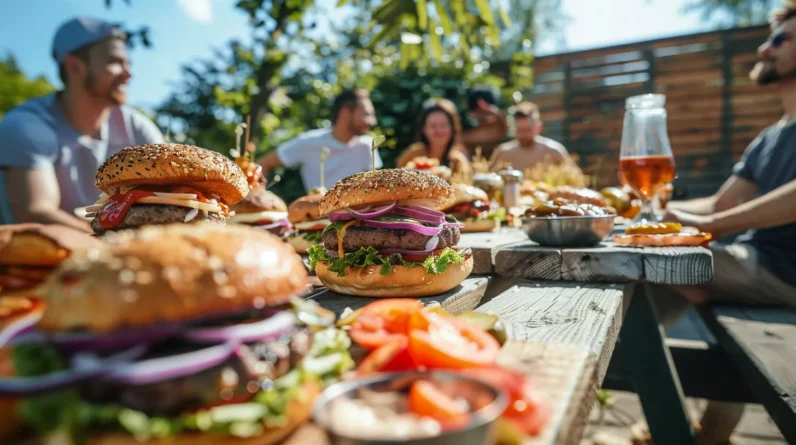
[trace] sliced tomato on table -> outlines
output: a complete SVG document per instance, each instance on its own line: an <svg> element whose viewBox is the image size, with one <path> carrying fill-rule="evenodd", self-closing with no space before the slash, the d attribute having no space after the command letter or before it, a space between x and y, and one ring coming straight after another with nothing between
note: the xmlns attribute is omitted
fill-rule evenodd
<svg viewBox="0 0 796 445"><path fill-rule="evenodd" d="M420 311L413 313L409 325L409 352L417 366L424 366L431 369L461 369L491 366L495 364L500 350L500 345L493 337L486 332L464 321L429 311Z"/></svg>
<svg viewBox="0 0 796 445"><path fill-rule="evenodd" d="M412 370L417 369L409 353L408 346L408 340L406 336L401 335L395 340L384 344L371 352L359 366L357 370L358 374L363 375L380 372L394 372Z"/></svg>
<svg viewBox="0 0 796 445"><path fill-rule="evenodd" d="M412 384L409 392L408 401L409 408L412 413L422 417L429 417L438 421L444 429L456 429L461 428L467 425L469 421L469 415L467 406L457 401L432 382L424 380L418 380Z"/></svg>
<svg viewBox="0 0 796 445"><path fill-rule="evenodd" d="M539 397L538 392L534 389L529 380L524 374L513 370L497 367L470 369L462 371L466 375L482 381L502 390L509 398L508 406L502 416L503 420L507 421L526 435L533 436L538 435L547 423L550 415L550 406Z"/></svg>
<svg viewBox="0 0 796 445"><path fill-rule="evenodd" d="M385 344L406 336L412 314L420 311L423 306L421 302L415 299L386 299L367 304L353 323L349 334L354 341L363 348L373 350Z"/></svg>

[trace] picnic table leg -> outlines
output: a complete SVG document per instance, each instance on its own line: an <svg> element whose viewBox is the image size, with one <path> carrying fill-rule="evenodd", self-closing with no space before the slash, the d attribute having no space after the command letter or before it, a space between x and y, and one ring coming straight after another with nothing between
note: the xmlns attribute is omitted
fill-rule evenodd
<svg viewBox="0 0 796 445"><path fill-rule="evenodd" d="M676 444L696 444L695 433L686 408L684 396L674 364L665 342L665 335L653 302L649 284L637 283L633 289L632 296L620 333L620 340L625 362L626 371L640 399L653 441L657 445Z"/></svg>

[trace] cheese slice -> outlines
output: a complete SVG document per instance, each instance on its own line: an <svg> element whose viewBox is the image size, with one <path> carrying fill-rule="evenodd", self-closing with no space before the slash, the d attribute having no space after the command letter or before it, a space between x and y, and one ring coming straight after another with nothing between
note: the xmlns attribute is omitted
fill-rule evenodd
<svg viewBox="0 0 796 445"><path fill-rule="evenodd" d="M293 224L297 230L304 230L309 229L313 227L322 225L325 226L329 225L330 221L327 219L321 219L317 220L309 221L298 223Z"/></svg>
<svg viewBox="0 0 796 445"><path fill-rule="evenodd" d="M145 197L136 201L136 203L145 204L158 204L188 207L210 212L221 212L222 210L220 206L209 203L204 203L197 201L158 197L154 196L155 197Z"/></svg>
<svg viewBox="0 0 796 445"><path fill-rule="evenodd" d="M338 254L338 258L343 258L344 254L343 241L345 233L348 227L352 225L358 225L359 220L355 219L343 225L340 229L337 234Z"/></svg>
<svg viewBox="0 0 796 445"><path fill-rule="evenodd" d="M255 222L268 219L275 222L287 218L287 212L263 211L262 212L248 213L243 214L241 213L237 213L230 218L230 223L248 223Z"/></svg>

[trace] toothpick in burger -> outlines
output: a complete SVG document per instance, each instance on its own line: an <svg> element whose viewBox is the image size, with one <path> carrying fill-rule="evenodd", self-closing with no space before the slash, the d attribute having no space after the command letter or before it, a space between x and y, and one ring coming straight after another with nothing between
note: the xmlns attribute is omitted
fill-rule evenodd
<svg viewBox="0 0 796 445"><path fill-rule="evenodd" d="M429 172L406 169L386 169L359 173L345 178L333 186L321 201L320 215L328 215L331 224L322 232L322 243L311 247L308 251L311 265L322 283L332 290L343 294L376 297L421 297L443 293L458 286L472 271L473 263L471 251L457 247L460 224L446 220L445 215L441 210L450 206L454 201L454 191L448 183Z"/></svg>
<svg viewBox="0 0 796 445"><path fill-rule="evenodd" d="M307 320L287 303L306 288L307 276L302 260L283 242L269 233L243 226L205 224L156 226L108 234L106 246L74 252L39 290L46 307L36 332L13 338L15 364L20 378L0 378L0 397L24 397L21 411L43 437L73 438L89 445L200 444L270 445L278 443L310 416L311 406L324 381L335 378L354 365L347 350L351 343L345 333L330 327L312 332L296 320Z"/></svg>
<svg viewBox="0 0 796 445"><path fill-rule="evenodd" d="M460 229L462 233L477 232L488 232L493 231L499 228L501 224L501 220L505 218L505 209L499 208L493 206L486 192L479 188L464 184L453 184L455 199L452 205L445 209L445 213L452 216L458 221L463 223L463 227Z"/></svg>
<svg viewBox="0 0 796 445"><path fill-rule="evenodd" d="M246 177L242 170L226 156L200 147L178 144L157 144L128 147L116 153L101 165L96 176L96 183L102 194L96 204L86 209L93 230L98 236L110 231L141 227L145 225L160 225L174 223L194 223L204 221L223 223L229 218L229 207L246 197L249 191Z"/></svg>

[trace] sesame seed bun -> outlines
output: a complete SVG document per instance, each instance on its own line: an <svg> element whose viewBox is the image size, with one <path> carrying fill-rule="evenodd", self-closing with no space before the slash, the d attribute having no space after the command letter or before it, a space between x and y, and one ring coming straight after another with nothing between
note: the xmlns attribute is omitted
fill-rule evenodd
<svg viewBox="0 0 796 445"><path fill-rule="evenodd" d="M491 232L497 230L501 224L500 220L489 218L476 221L463 221L464 227L460 228L460 232L464 233Z"/></svg>
<svg viewBox="0 0 796 445"><path fill-rule="evenodd" d="M288 218L291 223L298 223L320 219L320 203L324 196L321 194L311 194L299 198L288 206Z"/></svg>
<svg viewBox="0 0 796 445"><path fill-rule="evenodd" d="M102 244L100 240L85 233L66 226L29 223L25 224L6 225L0 226L0 265L35 266L56 266L66 259L74 249L96 247Z"/></svg>
<svg viewBox="0 0 796 445"><path fill-rule="evenodd" d="M324 217L334 210L384 202L399 201L411 201L419 205L434 209L443 209L451 205L454 200L453 190L447 182L428 172L408 169L385 169L358 173L343 179L335 184L325 196L321 202L320 212Z"/></svg>
<svg viewBox="0 0 796 445"><path fill-rule="evenodd" d="M126 327L139 327L158 323L181 322L212 315L238 312L249 308L276 305L288 301L290 296L303 290L307 282L307 274L301 258L288 245L269 233L244 226L220 226L215 224L149 226L105 235L105 246L73 252L38 290L47 307L38 328L48 331L79 329L97 332L107 332Z"/></svg>
<svg viewBox="0 0 796 445"><path fill-rule="evenodd" d="M127 147L113 155L99 167L96 177L97 188L109 195L123 193L135 186L145 184L184 184L194 188L203 193L218 195L221 200L230 206L246 197L249 191L246 175L234 162L222 154L194 146L178 144L155 144Z"/></svg>
<svg viewBox="0 0 796 445"><path fill-rule="evenodd" d="M156 439L141 441L128 434L118 433L111 433L99 435L88 440L88 445L273 445L283 440L302 424L309 419L314 400L320 393L320 388L318 384L313 382L306 382L299 387L300 394L289 402L286 408L286 422L282 426L266 428L263 433L257 436L248 438L239 438L231 436L222 436L213 432L201 433L188 433L160 440Z"/></svg>
<svg viewBox="0 0 796 445"><path fill-rule="evenodd" d="M265 211L284 212L288 211L287 206L283 200L278 196L262 187L258 187L251 191L246 198L234 205L231 210L238 214L244 214L261 212Z"/></svg>
<svg viewBox="0 0 796 445"><path fill-rule="evenodd" d="M445 272L436 275L428 274L424 267L416 266L412 267L398 266L393 266L391 273L387 275L381 275L379 270L381 266L355 267L346 267L344 276L338 276L337 272L329 271L329 262L318 262L315 271L321 282L330 289L341 294L371 297L406 297L417 298L444 293L456 287L471 273L473 266L473 259L470 255L464 262L451 264Z"/></svg>

